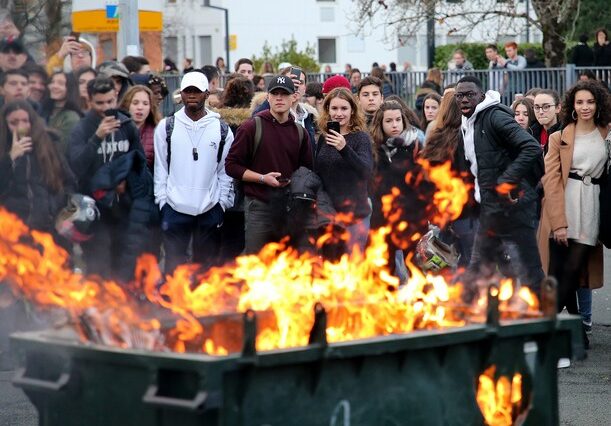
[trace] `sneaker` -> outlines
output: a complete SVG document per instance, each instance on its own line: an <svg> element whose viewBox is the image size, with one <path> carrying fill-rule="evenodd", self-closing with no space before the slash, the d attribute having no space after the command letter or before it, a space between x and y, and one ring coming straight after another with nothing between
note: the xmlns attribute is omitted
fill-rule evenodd
<svg viewBox="0 0 611 426"><path fill-rule="evenodd" d="M570 367L571 363L569 358L560 358L558 361L557 368L559 369L566 368Z"/></svg>
<svg viewBox="0 0 611 426"><path fill-rule="evenodd" d="M592 323L590 322L591 323L582 322L584 331L587 335L591 335L592 333Z"/></svg>

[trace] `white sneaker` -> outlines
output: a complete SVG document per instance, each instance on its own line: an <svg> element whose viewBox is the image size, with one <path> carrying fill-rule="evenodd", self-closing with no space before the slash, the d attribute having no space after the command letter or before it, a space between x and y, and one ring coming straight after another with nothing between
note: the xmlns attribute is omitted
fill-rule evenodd
<svg viewBox="0 0 611 426"><path fill-rule="evenodd" d="M569 358L560 358L558 361L557 368L559 369L566 368L570 367L571 363Z"/></svg>

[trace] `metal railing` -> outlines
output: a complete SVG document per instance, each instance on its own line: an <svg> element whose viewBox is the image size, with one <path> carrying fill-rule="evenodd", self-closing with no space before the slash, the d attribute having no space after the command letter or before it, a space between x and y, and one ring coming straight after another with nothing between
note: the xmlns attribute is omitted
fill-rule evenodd
<svg viewBox="0 0 611 426"><path fill-rule="evenodd" d="M442 87L452 83L456 83L462 76L470 75L478 77L482 82L486 90L498 90L501 94L501 99L504 104L510 105L516 94L523 94L535 87L546 88L555 90L562 95L566 91L578 80L580 74L585 71L590 71L598 79L609 85L611 81L611 67L577 67L572 64L567 64L567 66L558 68L543 68L516 70L493 69L462 71L443 71ZM408 104L413 107L420 88L426 79L426 71L410 71L406 72L391 72L385 73L394 93L405 99ZM175 74L164 75L170 94L179 87L181 75ZM317 81L322 83L328 78L339 73L308 73L307 82ZM166 115L174 111L174 104L170 95L164 100L163 111ZM220 87L224 85L225 76L221 76ZM369 73L362 73L363 78Z"/></svg>

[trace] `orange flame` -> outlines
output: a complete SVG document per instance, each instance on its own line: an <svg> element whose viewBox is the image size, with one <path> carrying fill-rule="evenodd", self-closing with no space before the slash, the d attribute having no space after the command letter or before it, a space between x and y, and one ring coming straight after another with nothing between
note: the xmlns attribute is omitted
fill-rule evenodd
<svg viewBox="0 0 611 426"><path fill-rule="evenodd" d="M493 365L486 370L483 374L479 376L476 400L487 425L492 426L511 426L520 414L523 396L522 391L522 375L516 372L511 379L505 376L501 376L495 381L495 375L496 367Z"/></svg>
<svg viewBox="0 0 611 426"><path fill-rule="evenodd" d="M496 190L499 194L504 195L508 195L513 190L517 187L517 185L511 183L505 182L496 186Z"/></svg>
<svg viewBox="0 0 611 426"><path fill-rule="evenodd" d="M418 161L428 173L428 179L435 184L437 189L433 197L433 202L437 209L437 212L430 221L442 228L446 226L448 222L459 218L462 212L464 205L468 202L469 196L470 185L466 184L462 178L453 174L450 161L446 162L438 166L432 166L425 160Z"/></svg>
<svg viewBox="0 0 611 426"><path fill-rule="evenodd" d="M171 275L163 276L154 257L146 254L140 258L136 267L135 281L129 289L115 282L73 273L67 265L68 253L54 244L50 235L30 230L12 214L0 209L0 279L6 280L13 290L43 306L62 307L68 311L82 338L116 346L155 349L168 348L178 352L197 351L220 355L240 350L242 328L239 313L250 309L258 312L257 350L267 350L307 345L314 318L314 306L321 302L327 313L327 339L334 342L427 329L464 325L467 320L478 319L477 310L464 305L461 299L462 285L451 285L441 276L424 275L408 261L411 277L400 289L398 279L389 271L387 237L396 234L413 244L420 236L408 232L410 224L402 218L403 207L395 202L402 190L394 187L388 196L383 197L383 209L389 225L370 232L370 243L362 254L358 248L335 261L323 260L317 254L299 252L284 242L267 244L257 255L240 256L232 263L201 273L196 265L181 265ZM439 189L433 197L434 204L426 212L432 215L431 220L441 225L458 217L469 190L450 170L449 163L434 168L424 161L422 168ZM412 183L422 183L425 179L422 173L405 177ZM530 309L536 309L536 297L526 294L525 302ZM144 294L149 303L145 305L132 294ZM316 244L324 244L325 234ZM507 304L516 298L508 297Z"/></svg>

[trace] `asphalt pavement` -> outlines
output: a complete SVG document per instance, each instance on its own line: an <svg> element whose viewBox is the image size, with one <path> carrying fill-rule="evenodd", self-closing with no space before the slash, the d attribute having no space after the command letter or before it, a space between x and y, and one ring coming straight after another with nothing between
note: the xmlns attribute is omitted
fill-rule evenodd
<svg viewBox="0 0 611 426"><path fill-rule="evenodd" d="M570 368L559 370L559 399L561 426L594 426L611 425L611 283L611 251L605 250L605 287L593 292L593 333L590 339L591 345L587 359L580 361L573 361ZM10 385L14 371L0 371L0 426L38 426L38 414L22 391Z"/></svg>

